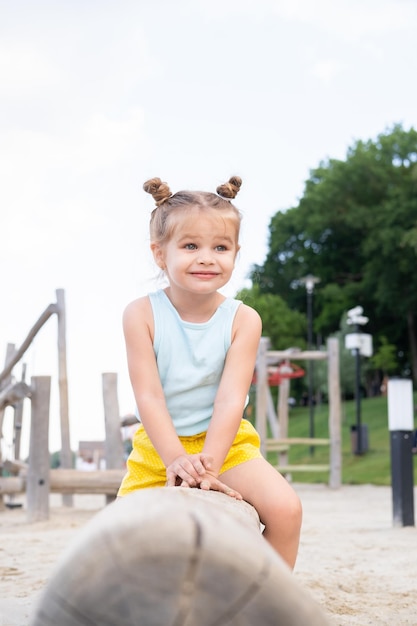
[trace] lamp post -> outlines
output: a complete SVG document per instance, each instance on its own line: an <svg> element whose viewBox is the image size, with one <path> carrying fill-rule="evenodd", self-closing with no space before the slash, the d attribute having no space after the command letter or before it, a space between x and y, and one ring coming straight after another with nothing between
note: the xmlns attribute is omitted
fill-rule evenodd
<svg viewBox="0 0 417 626"><path fill-rule="evenodd" d="M319 283L321 279L311 274L309 274L300 279L300 283L305 285L307 296L307 310L308 332L307 338L308 350L312 350L313 340L313 296L315 284ZM308 393L309 415L309 437L313 439L315 435L314 420L314 404L313 397L314 375L314 364L311 358L308 362ZM310 454L314 454L314 447L310 447Z"/></svg>
<svg viewBox="0 0 417 626"><path fill-rule="evenodd" d="M389 379L388 384L388 418L390 434L391 452L391 471L393 514L394 526L414 526L414 483L412 449L413 421L413 385L411 380L405 379Z"/></svg>
<svg viewBox="0 0 417 626"><path fill-rule="evenodd" d="M355 357L355 370L356 368L355 383L356 415L356 443L355 454L359 455L366 451L367 446L363 440L362 434L361 413L361 393L360 389L361 369L361 355L371 356L372 352L372 348L371 344L365 345L363 339L370 339L370 335L361 334L361 326L368 324L369 318L363 316L363 307L357 306L347 312L347 324L354 326L356 332L346 335L346 347L351 349Z"/></svg>

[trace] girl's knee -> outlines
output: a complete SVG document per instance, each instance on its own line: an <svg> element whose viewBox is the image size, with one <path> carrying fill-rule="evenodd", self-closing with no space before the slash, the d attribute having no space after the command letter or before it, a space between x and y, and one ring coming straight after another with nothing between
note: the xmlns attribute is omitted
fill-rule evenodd
<svg viewBox="0 0 417 626"><path fill-rule="evenodd" d="M300 528L301 526L303 513L301 500L295 492L286 495L285 499L277 499L272 506L273 510L269 513L276 519L280 519L284 521L294 528Z"/></svg>
<svg viewBox="0 0 417 626"><path fill-rule="evenodd" d="M298 495L294 493L292 498L288 501L288 515L293 519L294 523L298 523L301 526L303 512L302 505L301 501Z"/></svg>

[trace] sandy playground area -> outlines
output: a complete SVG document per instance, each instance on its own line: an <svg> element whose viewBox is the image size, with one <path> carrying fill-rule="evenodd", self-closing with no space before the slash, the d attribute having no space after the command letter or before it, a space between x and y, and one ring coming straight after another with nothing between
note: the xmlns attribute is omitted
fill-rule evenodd
<svg viewBox="0 0 417 626"><path fill-rule="evenodd" d="M295 485L304 505L304 521L299 556L294 575L299 584L308 590L322 607L334 626L363 625L417 625L417 527L393 527L392 494L390 487L360 486L344 486L339 490L331 490L325 485ZM49 521L28 525L22 496L22 508L8 509L0 514L0 626L26 626L38 596L62 551L95 513L105 505L105 496L74 496L74 508L61 507L61 496L52 495Z"/></svg>

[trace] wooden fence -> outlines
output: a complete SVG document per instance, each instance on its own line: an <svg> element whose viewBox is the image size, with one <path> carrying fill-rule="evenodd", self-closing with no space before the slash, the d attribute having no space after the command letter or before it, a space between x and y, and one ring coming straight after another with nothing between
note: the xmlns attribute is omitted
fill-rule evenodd
<svg viewBox="0 0 417 626"><path fill-rule="evenodd" d="M104 494L108 503L114 500L125 471L123 456L123 450L117 396L117 373L103 373L103 392L106 438L106 470L87 472L69 468L50 469L49 433L50 400L51 378L46 376L32 377L30 386L26 386L27 395L31 401L29 456L28 464L17 461L5 461L2 467L13 475L8 477L0 476L0 496L17 494L26 492L28 521L33 522L49 518L49 494L56 492L68 497L74 494Z"/></svg>
<svg viewBox="0 0 417 626"><path fill-rule="evenodd" d="M14 412L13 430L15 435L14 444L14 461L2 461L0 447L0 510L5 508L3 496L27 492L28 519L35 521L47 518L49 514L49 492L61 492L64 505L72 506L72 493L103 493L109 502L114 498L124 473L124 459L117 391L117 373L103 373L102 378L105 426L106 436L106 470L98 472L82 472L73 468L69 423L66 342L65 292L60 288L56 293L57 301L46 308L30 331L19 349L12 344L7 345L5 368L0 373L0 438L3 431L3 422L6 408L10 407ZM58 319L58 374L61 436L60 469L50 471L49 440L49 426L51 377L32 377L30 386L25 382L25 365L22 369L22 380L16 383L12 379L13 368L23 357L39 331L54 313ZM20 444L22 424L23 404L26 398L30 399L31 407L29 453L29 462L27 466L20 461ZM5 469L11 476L3 476Z"/></svg>
<svg viewBox="0 0 417 626"><path fill-rule="evenodd" d="M339 364L339 340L332 338L327 341L327 351L276 351L268 349L269 343L269 338L262 338L259 347L256 369L256 427L261 438L261 445L263 453L274 451L278 453L279 461L276 467L281 473L329 471L329 487L338 488L341 484L341 402ZM329 432L329 438L288 438L288 405L290 380L284 378L279 387L278 410L275 414L268 381L271 366L290 360L326 360L328 364L328 398L329 416L328 420ZM329 464L312 463L300 465L289 465L288 460L288 452L291 445L329 446Z"/></svg>

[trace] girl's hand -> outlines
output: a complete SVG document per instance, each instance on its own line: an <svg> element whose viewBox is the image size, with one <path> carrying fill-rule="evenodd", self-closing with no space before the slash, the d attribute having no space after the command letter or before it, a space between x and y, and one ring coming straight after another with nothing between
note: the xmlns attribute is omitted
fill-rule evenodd
<svg viewBox="0 0 417 626"><path fill-rule="evenodd" d="M194 487L199 486L203 477L211 467L213 460L211 456L203 453L190 455L184 454L178 457L166 468L167 480L167 486L176 486L179 484L182 486Z"/></svg>
<svg viewBox="0 0 417 626"><path fill-rule="evenodd" d="M238 500L243 500L242 495L238 491L234 490L224 483L219 480L216 475L209 473L211 472L206 472L203 478L200 483L200 489L205 490L213 490L221 492L225 494Z"/></svg>

